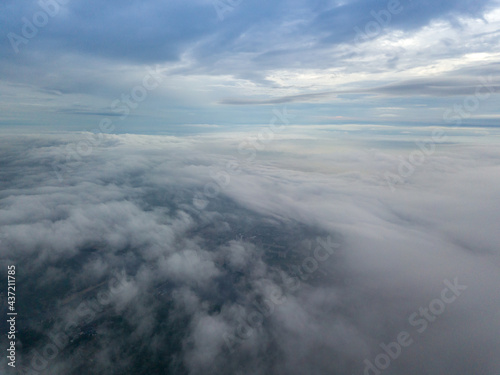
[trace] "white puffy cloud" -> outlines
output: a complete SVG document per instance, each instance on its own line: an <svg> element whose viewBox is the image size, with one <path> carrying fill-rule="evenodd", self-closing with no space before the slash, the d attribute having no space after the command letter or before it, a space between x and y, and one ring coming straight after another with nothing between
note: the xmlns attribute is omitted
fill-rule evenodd
<svg viewBox="0 0 500 375"><path fill-rule="evenodd" d="M366 133L355 128L292 128L258 150L254 162L237 150L246 134L184 138L153 136L113 135L78 162L59 156L67 147L86 135L10 136L2 140L3 179L0 194L1 249L2 265L15 262L23 289L18 298L20 307L31 306L26 312L20 355L28 366L34 349L43 354L52 333L63 332L75 340L47 363L47 371L54 374L137 371L198 374L203 372L268 374L339 373L363 373L367 359L372 363L383 350L379 344L393 342L403 330L414 340L388 368L386 373L439 374L445 365L455 372L472 373L480 361L484 374L498 372L500 364L496 356L476 348L495 348L500 344L497 334L499 304L495 298L499 277L498 231L500 190L498 181L500 156L496 145L478 141L477 128L448 133L449 137L397 184L388 184L386 173L398 174L398 165L419 147L413 142L424 137L427 129L412 129L403 142L392 142L393 128L375 128ZM409 318L422 307L435 311L445 287L454 281L467 287L441 313L431 315L422 334ZM52 170L52 161L66 165L61 182ZM228 162L237 163L238 169L228 168ZM73 321L72 333L64 327Z"/></svg>

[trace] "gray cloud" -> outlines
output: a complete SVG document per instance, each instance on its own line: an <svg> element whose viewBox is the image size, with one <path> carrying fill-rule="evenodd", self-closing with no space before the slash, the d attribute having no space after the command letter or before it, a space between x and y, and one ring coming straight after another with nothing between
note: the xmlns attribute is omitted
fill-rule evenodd
<svg viewBox="0 0 500 375"><path fill-rule="evenodd" d="M364 93L373 94L388 107L388 96L399 95L409 101L424 97L430 102L470 91L470 78L481 74L481 67L495 71L493 51L497 49L498 37L494 30L497 21L492 11L497 5L492 1L401 1L402 11L392 16L373 36L361 41L356 30L366 30L388 6L389 2L367 1L330 2L297 0L284 2L246 1L231 4L229 13L220 21L214 6L218 1L198 0L187 3L178 1L166 3L157 0L97 3L77 0L68 2L29 38L22 35L27 33L26 18L30 23L42 10L37 0L20 3L8 0L0 19L0 85L3 91L2 126L17 124L50 128L88 130L91 116L115 115L110 105L140 84L150 66L160 66L165 78L159 88L143 102L135 116L140 117L142 132L165 131L165 124L179 132L181 123L232 125L236 123L261 124L265 105L280 103L307 103L311 112L301 120L307 124L318 110L316 104L323 104L321 111L339 112L345 118L353 118L353 111L360 121L372 121L369 105L360 111L356 99ZM122 131L134 131L137 122L131 117L123 122ZM253 105L256 109L242 116L240 110L232 105ZM18 45L19 53L12 46L12 32L25 39ZM459 59L471 70L466 78L461 79ZM439 66L431 83L426 72L432 66ZM398 117L398 121L417 116L410 110ZM484 63L468 59L483 53ZM448 62L457 66L453 72L443 68ZM345 95L336 98L334 109L329 105L336 93ZM428 33L429 29L435 30L436 38ZM456 83L441 85L452 78ZM424 82L410 82L419 78Z"/></svg>
<svg viewBox="0 0 500 375"><path fill-rule="evenodd" d="M424 78L394 82L386 85L370 88L355 88L324 92L311 93L287 96L271 99L247 99L243 98L239 99L235 98L222 100L220 104L239 105L268 105L290 103L302 103L331 101L340 95L382 95L396 97L412 96L445 97L474 95L479 88L481 88L480 93L484 94L489 93L496 93L500 91L500 84L497 68L490 70L484 69L484 76L457 76L455 72L446 77L434 78ZM485 74L495 72L494 76Z"/></svg>

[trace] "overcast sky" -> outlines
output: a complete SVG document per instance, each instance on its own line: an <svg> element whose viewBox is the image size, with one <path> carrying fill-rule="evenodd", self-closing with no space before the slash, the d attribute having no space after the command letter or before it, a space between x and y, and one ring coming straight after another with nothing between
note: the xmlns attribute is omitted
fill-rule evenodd
<svg viewBox="0 0 500 375"><path fill-rule="evenodd" d="M198 125L236 126L269 123L273 105L285 103L297 111L296 124L329 124L364 123L441 125L447 109L460 105L481 85L481 78L488 80L490 92L498 91L500 2L491 0L391 0L295 0L281 1L248 0L132 1L60 0L24 1L4 0L0 6L0 127L22 129L33 126L40 130L92 130L103 118L112 117L117 125L115 132L164 133L199 130ZM493 126L498 123L497 98L495 94L462 116L467 124Z"/></svg>

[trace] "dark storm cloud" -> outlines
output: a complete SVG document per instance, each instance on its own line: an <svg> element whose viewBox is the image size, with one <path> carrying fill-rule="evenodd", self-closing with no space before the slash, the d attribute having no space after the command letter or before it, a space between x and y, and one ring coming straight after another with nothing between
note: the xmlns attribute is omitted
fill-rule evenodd
<svg viewBox="0 0 500 375"><path fill-rule="evenodd" d="M86 135L4 137L0 150L0 231L2 264L17 263L20 291L18 303L24 314L19 353L22 364L28 366L38 352L47 363L33 362L48 374L132 373L137 372L251 374L364 373L366 359L374 364L384 345L395 341L402 331L410 333L412 341L384 372L390 374L441 374L443 366L455 372L475 372L479 362L487 375L499 372L498 357L477 348L498 348L498 252L499 154L495 146L452 143L435 145L440 148L392 193L383 174L398 167L400 150L395 153L385 147L369 151L344 146L336 148L320 134L315 140L316 148L310 148L311 132L305 138L295 133L266 144L254 162L240 162L240 172L223 179L227 163L243 157L236 152L244 137L232 136L222 140L211 137L108 136L78 161L68 154ZM202 211L193 199L213 179L220 182L220 194L209 193L208 205ZM467 288L458 290L453 302L440 302L442 290L455 282ZM47 344L72 337L56 357L48 360ZM53 162L68 164L62 182L53 171ZM418 309L432 307L425 319ZM454 291L448 289L443 296L450 301Z"/></svg>

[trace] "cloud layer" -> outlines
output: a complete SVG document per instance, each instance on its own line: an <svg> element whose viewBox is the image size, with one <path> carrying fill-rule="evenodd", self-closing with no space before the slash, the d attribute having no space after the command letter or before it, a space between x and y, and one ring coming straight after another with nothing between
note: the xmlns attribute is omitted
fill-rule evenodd
<svg viewBox="0 0 500 375"><path fill-rule="evenodd" d="M498 246L500 156L496 145L481 144L471 136L476 129L462 129L464 135L452 136L393 189L388 184L386 173L396 173L402 156L414 152L419 135L387 148L383 128L368 137L326 136L326 129L305 135L298 130L282 134L256 151L256 159L250 160L247 147L239 147L251 134L228 134L217 137L110 136L79 161L66 155L86 134L50 136L10 136L1 141L2 172L0 230L2 267L14 263L18 270L18 307L24 318L19 323L19 358L27 373L74 374L98 373L251 374L351 374L375 373L384 363L382 344L391 344L405 331L411 340L383 372L389 374L498 373L500 363L494 351L498 348L498 292L500 257ZM55 358L47 345L61 345ZM367 371L367 363L378 367Z"/></svg>

